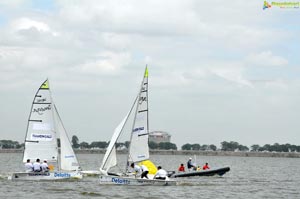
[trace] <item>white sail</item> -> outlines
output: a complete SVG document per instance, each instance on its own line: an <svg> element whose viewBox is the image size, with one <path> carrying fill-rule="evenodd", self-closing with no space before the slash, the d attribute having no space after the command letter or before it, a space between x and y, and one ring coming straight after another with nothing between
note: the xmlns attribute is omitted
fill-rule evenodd
<svg viewBox="0 0 300 199"><path fill-rule="evenodd" d="M72 171L79 170L80 169L78 161L74 152L71 144L65 129L63 125L62 121L58 113L56 106L54 104L54 115L57 132L59 134L60 142L60 151L61 149L60 156L60 169L63 170L68 171Z"/></svg>
<svg viewBox="0 0 300 199"><path fill-rule="evenodd" d="M34 161L38 158L42 160L46 158L48 162L53 162L57 161L57 154L58 156L57 147L57 138L53 121L53 113L52 115L53 106L48 80L46 80L40 87L37 92L32 103L31 112L28 120L27 129L25 140L25 147L23 159L23 162L26 162L27 159Z"/></svg>
<svg viewBox="0 0 300 199"><path fill-rule="evenodd" d="M129 115L128 113L126 116L121 122L115 129L112 137L110 141L109 146L108 146L102 162L102 164L100 168L102 170L106 170L106 171L110 168L116 165L117 164L116 153L116 149L115 145L125 124L127 119Z"/></svg>
<svg viewBox="0 0 300 199"><path fill-rule="evenodd" d="M117 162L116 155L116 149L115 145L125 125L136 102L137 98L136 98L131 108L127 114L117 127L115 129L112 137L108 146L101 165L100 170L104 170L107 172L111 167L116 166Z"/></svg>
<svg viewBox="0 0 300 199"><path fill-rule="evenodd" d="M128 161L135 162L137 162L149 159L148 132L149 134L148 123L148 71L147 67L146 67L143 80L142 82L140 91L138 97L136 112L133 125L130 143L129 154Z"/></svg>

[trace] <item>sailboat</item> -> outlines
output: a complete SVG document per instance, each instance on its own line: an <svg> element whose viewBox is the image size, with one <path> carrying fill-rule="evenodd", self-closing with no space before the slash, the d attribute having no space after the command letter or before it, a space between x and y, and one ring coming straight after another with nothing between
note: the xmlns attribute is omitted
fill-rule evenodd
<svg viewBox="0 0 300 199"><path fill-rule="evenodd" d="M153 179L153 175L150 174L148 175L149 179L144 179L138 178L128 173L128 166L132 163L136 164L140 163L144 164L149 163L149 153L148 138L149 134L148 105L148 70L147 65L138 95L133 104L131 108L125 117L121 122L115 129L112 137L108 146L101 165L100 169L100 173L99 180L100 184L106 184L129 185L176 185L176 181L167 179L165 180ZM122 173L113 173L109 172L109 169L117 165L116 147L116 143L134 107L135 107L135 112L131 134L130 138L130 142L126 167ZM151 174L150 170L154 170L148 168Z"/></svg>
<svg viewBox="0 0 300 199"><path fill-rule="evenodd" d="M41 161L46 160L48 163L50 170L49 172L14 172L9 178L12 180L54 180L77 179L81 179L82 177L79 164L70 142L67 134L52 98L49 86L48 78L39 88L34 97L27 125L27 129L25 139L25 147L23 157L23 164L29 159L31 163L37 160L35 159L40 159ZM58 137L60 141L60 155L58 149ZM58 168L52 168L56 166Z"/></svg>

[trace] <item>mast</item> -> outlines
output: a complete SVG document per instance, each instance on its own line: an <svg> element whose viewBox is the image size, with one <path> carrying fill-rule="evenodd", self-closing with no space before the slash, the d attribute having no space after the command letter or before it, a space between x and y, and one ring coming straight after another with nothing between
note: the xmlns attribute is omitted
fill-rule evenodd
<svg viewBox="0 0 300 199"><path fill-rule="evenodd" d="M129 163L130 159L133 162L138 162L143 160L149 158L148 138L148 93L148 71L147 66L146 66L144 75L138 95L138 99L133 123L132 130L130 138L130 143L128 151L128 157L127 162ZM145 123L144 117L147 117L146 120L146 124ZM144 136L147 136L147 140L146 141ZM146 96L142 93L146 92ZM133 143L135 144L133 149ZM146 129L145 126L146 125L147 125ZM131 154L134 153L134 155ZM144 113L147 112L146 114ZM142 146L145 145L147 146Z"/></svg>
<svg viewBox="0 0 300 199"><path fill-rule="evenodd" d="M148 91L149 93L148 88L148 82L149 84L148 79L148 72L147 65L146 63L145 75L144 75L147 79L146 93L147 103L147 132L149 135L149 104ZM148 145L149 143L149 136L148 138Z"/></svg>
<svg viewBox="0 0 300 199"><path fill-rule="evenodd" d="M55 107L54 104L51 91L50 88L50 84L48 80L49 93L50 93L51 106L52 118L54 126L54 134L56 135L55 138L56 146L57 154L59 157L58 156L56 162L58 169L59 172L61 168L60 165L60 157L61 157L58 150L57 134L57 126L54 116Z"/></svg>

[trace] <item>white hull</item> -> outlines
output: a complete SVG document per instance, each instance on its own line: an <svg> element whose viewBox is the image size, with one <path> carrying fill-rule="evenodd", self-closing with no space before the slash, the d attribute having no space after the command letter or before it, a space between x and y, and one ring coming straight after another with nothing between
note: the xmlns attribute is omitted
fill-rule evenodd
<svg viewBox="0 0 300 199"><path fill-rule="evenodd" d="M167 180L151 179L144 179L124 176L120 176L100 175L99 178L99 183L103 185L119 185L138 186L152 185L155 186L166 186L175 185L178 183L174 180L173 180L165 179Z"/></svg>
<svg viewBox="0 0 300 199"><path fill-rule="evenodd" d="M8 177L10 179L8 180L21 181L27 181L25 180L32 181L43 181L70 180L75 180L82 179L82 174L78 171L71 172L65 171L55 171L53 172L17 172Z"/></svg>
<svg viewBox="0 0 300 199"><path fill-rule="evenodd" d="M98 170L84 170L79 172L84 176L98 176L102 173Z"/></svg>

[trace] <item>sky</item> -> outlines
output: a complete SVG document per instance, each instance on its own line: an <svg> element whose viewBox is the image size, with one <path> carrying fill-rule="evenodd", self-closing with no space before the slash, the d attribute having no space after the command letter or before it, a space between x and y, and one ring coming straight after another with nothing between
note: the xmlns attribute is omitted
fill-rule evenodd
<svg viewBox="0 0 300 199"><path fill-rule="evenodd" d="M235 141L247 146L280 143L300 144L300 28L299 24L300 8L281 8L274 6L263 11L263 0L244 1L236 0L229 1L211 0L142 0L91 0L87 1L73 0L0 0L0 139L9 139L23 142L32 100L38 88L45 79L49 79L52 96L69 135L76 135L80 141L109 141L115 128L127 113L137 95L146 64L149 71L149 123L151 131L160 130L172 134L171 142L176 143L179 148L185 143L214 144L219 147L222 141Z"/></svg>

